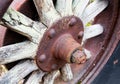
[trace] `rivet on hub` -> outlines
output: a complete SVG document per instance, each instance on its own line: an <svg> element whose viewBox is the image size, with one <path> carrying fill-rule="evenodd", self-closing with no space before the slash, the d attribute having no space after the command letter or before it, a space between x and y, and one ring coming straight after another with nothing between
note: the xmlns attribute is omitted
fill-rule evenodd
<svg viewBox="0 0 120 84"><path fill-rule="evenodd" d="M76 18L72 17L74 18L71 18L71 19L68 24L70 25L68 26L72 26L71 27L75 25L77 21Z"/></svg>
<svg viewBox="0 0 120 84"><path fill-rule="evenodd" d="M46 55L44 54L42 54L39 58L39 62L43 63L46 59Z"/></svg>
<svg viewBox="0 0 120 84"><path fill-rule="evenodd" d="M82 38L84 34L83 30L82 32L81 30L78 34L78 39Z"/></svg>
<svg viewBox="0 0 120 84"><path fill-rule="evenodd" d="M56 33L54 29L50 29L48 35L48 36L50 39L54 37Z"/></svg>

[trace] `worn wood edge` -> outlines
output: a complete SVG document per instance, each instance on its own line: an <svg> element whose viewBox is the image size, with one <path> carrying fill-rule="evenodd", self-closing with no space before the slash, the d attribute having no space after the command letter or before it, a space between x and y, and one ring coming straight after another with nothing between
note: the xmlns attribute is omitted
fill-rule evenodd
<svg viewBox="0 0 120 84"><path fill-rule="evenodd" d="M0 64L4 64L19 60L27 58L34 59L35 56L37 51L38 46L35 44L29 41L27 41L23 42L14 44L1 47L0 48Z"/></svg>
<svg viewBox="0 0 120 84"><path fill-rule="evenodd" d="M1 77L0 78L0 84L16 84L26 76L34 70L37 70L38 69L36 65L35 65L33 61L28 60L26 61L22 61L18 64L15 66L4 75Z"/></svg>
<svg viewBox="0 0 120 84"><path fill-rule="evenodd" d="M26 82L25 84L42 84L42 78L45 74L46 73L40 70L36 70L38 71L34 71L30 76Z"/></svg>
<svg viewBox="0 0 120 84"><path fill-rule="evenodd" d="M68 16L73 15L72 6L72 1L74 0L57 0L56 7L56 9L62 17L64 16Z"/></svg>
<svg viewBox="0 0 120 84"><path fill-rule="evenodd" d="M60 76L60 72L61 71L57 70L55 71L54 71L44 76L44 79L43 84L54 84L54 80L59 76Z"/></svg>
<svg viewBox="0 0 120 84"><path fill-rule="evenodd" d="M40 40L42 36L46 29L46 27L41 23L35 22L31 20L31 19L18 12L13 9L9 8L3 17L3 21L5 25L6 26L12 30L21 34L27 37L32 41L35 43L39 43Z"/></svg>
<svg viewBox="0 0 120 84"><path fill-rule="evenodd" d="M83 38L81 44L82 45L84 45L85 41L86 41L91 38L95 37L103 33L104 31L104 29L102 25L98 24L95 24L84 28L84 33Z"/></svg>
<svg viewBox="0 0 120 84"><path fill-rule="evenodd" d="M89 1L90 0L74 0L73 3L73 9L74 15L75 15L81 18L81 16L86 6L88 5Z"/></svg>
<svg viewBox="0 0 120 84"><path fill-rule="evenodd" d="M83 22L84 26L85 25L91 20L92 20L100 13L108 6L108 0L96 0L94 1L87 6L80 17L78 14L78 18L79 16Z"/></svg>
<svg viewBox="0 0 120 84"><path fill-rule="evenodd" d="M65 81L67 81L65 82L69 81L73 79L73 75L70 64L65 64L60 70L61 74L61 78Z"/></svg>
<svg viewBox="0 0 120 84"><path fill-rule="evenodd" d="M57 11L56 11L54 7L53 2L52 0L33 0L35 5L38 12L39 17L40 17L41 22L43 22L47 27L51 26L51 24L60 18L60 16Z"/></svg>

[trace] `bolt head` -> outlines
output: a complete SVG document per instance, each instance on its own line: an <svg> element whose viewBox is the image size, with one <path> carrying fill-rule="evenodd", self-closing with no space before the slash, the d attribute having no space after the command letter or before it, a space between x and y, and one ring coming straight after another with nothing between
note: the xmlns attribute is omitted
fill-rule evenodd
<svg viewBox="0 0 120 84"><path fill-rule="evenodd" d="M43 55L39 56L39 62L43 63L46 59L46 55L45 54L41 54Z"/></svg>
<svg viewBox="0 0 120 84"><path fill-rule="evenodd" d="M74 26L75 25L77 21L76 18L71 18L71 20L69 22L69 26Z"/></svg>
<svg viewBox="0 0 120 84"><path fill-rule="evenodd" d="M53 38L55 36L56 32L54 29L50 29L48 33L49 33L48 36L49 38Z"/></svg>
<svg viewBox="0 0 120 84"><path fill-rule="evenodd" d="M85 32L81 31L78 33L78 38L79 40L82 36L83 38L84 33Z"/></svg>

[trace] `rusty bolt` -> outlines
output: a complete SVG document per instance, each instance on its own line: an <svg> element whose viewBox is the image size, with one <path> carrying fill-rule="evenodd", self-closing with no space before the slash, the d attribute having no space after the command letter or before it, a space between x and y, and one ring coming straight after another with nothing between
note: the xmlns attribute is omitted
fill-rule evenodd
<svg viewBox="0 0 120 84"><path fill-rule="evenodd" d="M41 63L45 61L46 60L46 56L47 55L43 54L39 57L39 62L41 62Z"/></svg>
<svg viewBox="0 0 120 84"><path fill-rule="evenodd" d="M76 18L71 18L71 19L68 24L70 25L68 26L74 26L77 21Z"/></svg>
<svg viewBox="0 0 120 84"><path fill-rule="evenodd" d="M83 30L82 32L81 30L78 34L78 39L82 38L84 34Z"/></svg>
<svg viewBox="0 0 120 84"><path fill-rule="evenodd" d="M53 38L54 37L56 32L55 31L54 29L50 29L48 35L49 38Z"/></svg>
<svg viewBox="0 0 120 84"><path fill-rule="evenodd" d="M76 50L72 55L71 57L71 61L72 63L76 63L80 64L81 63L85 63L86 61L86 56L84 52L80 50Z"/></svg>

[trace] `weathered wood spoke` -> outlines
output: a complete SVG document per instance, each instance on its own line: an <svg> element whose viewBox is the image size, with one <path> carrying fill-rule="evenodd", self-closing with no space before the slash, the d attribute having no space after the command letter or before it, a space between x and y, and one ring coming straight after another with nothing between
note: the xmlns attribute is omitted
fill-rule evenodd
<svg viewBox="0 0 120 84"><path fill-rule="evenodd" d="M57 11L56 11L54 7L53 2L52 0L33 0L37 9L40 19L45 25L50 26L52 23L60 18L60 16Z"/></svg>
<svg viewBox="0 0 120 84"><path fill-rule="evenodd" d="M37 45L29 41L24 41L26 42L23 42L11 45L5 46L0 48L0 64L4 64L12 62L18 60L26 58L34 58L35 54L36 56L37 49Z"/></svg>
<svg viewBox="0 0 120 84"><path fill-rule="evenodd" d="M42 80L42 78L45 74L45 72L38 70L40 71L34 71L25 84L41 84Z"/></svg>
<svg viewBox="0 0 120 84"><path fill-rule="evenodd" d="M81 18L84 24L85 24L96 17L96 16L104 10L108 5L108 1L106 0L95 0L95 1L91 3L91 4L87 6L82 15ZM78 16L79 16L79 15L78 14Z"/></svg>
<svg viewBox="0 0 120 84"><path fill-rule="evenodd" d="M3 18L3 21L5 25L6 26L12 30L21 34L27 37L31 40L36 43L39 43L39 41L41 38L39 37L42 37L41 32L43 34L46 29L46 28L42 23L38 23L33 21L29 18L18 12L10 8L9 8L7 12L5 14Z"/></svg>
<svg viewBox="0 0 120 84"><path fill-rule="evenodd" d="M69 81L73 79L73 74L71 69L70 64L65 64L61 69L61 78L65 81Z"/></svg>
<svg viewBox="0 0 120 84"><path fill-rule="evenodd" d="M34 62L29 60L27 61L22 61L10 70L8 71L10 72L8 72L0 78L0 84L16 84L26 76L34 70L37 70L38 69Z"/></svg>
<svg viewBox="0 0 120 84"><path fill-rule="evenodd" d="M50 73L44 77L44 81L43 84L54 84L54 82L55 78L59 76L60 74L59 70L55 70L57 71L54 71Z"/></svg>
<svg viewBox="0 0 120 84"><path fill-rule="evenodd" d="M99 35L103 33L104 29L103 28L100 24L95 24L97 25L93 25L85 28L84 31L83 42L86 41L86 40Z"/></svg>
<svg viewBox="0 0 120 84"><path fill-rule="evenodd" d="M72 9L72 1L74 0L57 0L56 7L57 10L61 16L68 16L73 14Z"/></svg>
<svg viewBox="0 0 120 84"><path fill-rule="evenodd" d="M90 51L84 48L84 51L87 57L85 58L90 59L91 57L92 56Z"/></svg>
<svg viewBox="0 0 120 84"><path fill-rule="evenodd" d="M74 0L73 3L73 10L75 15L79 17L81 17L82 14L85 8L88 4L89 0Z"/></svg>

